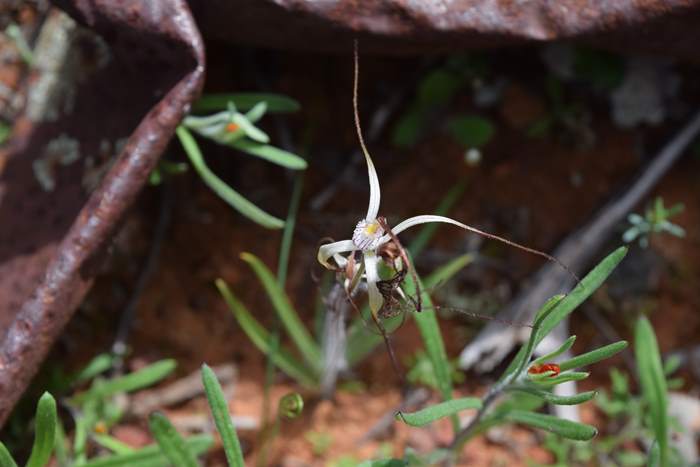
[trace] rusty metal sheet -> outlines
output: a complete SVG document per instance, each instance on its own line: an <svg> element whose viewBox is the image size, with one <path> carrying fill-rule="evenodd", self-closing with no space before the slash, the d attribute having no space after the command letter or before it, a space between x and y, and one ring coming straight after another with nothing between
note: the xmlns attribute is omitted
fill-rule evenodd
<svg viewBox="0 0 700 467"><path fill-rule="evenodd" d="M360 35L363 52L391 53L448 52L464 48L489 47L555 40L573 40L618 50L654 53L697 61L696 44L700 43L700 31L697 27L700 16L700 0L367 0L191 0L192 9L206 38L275 48L324 51L348 51L353 36Z"/></svg>
<svg viewBox="0 0 700 467"><path fill-rule="evenodd" d="M0 153L0 347L0 426L8 415L88 289L119 222L142 188L181 119L201 90L204 73L204 53L201 39L185 0L133 0L116 2L107 0L67 0L55 2L77 21L53 10L41 32L47 34L42 67L31 72L28 99L24 113L15 123L11 145Z"/></svg>

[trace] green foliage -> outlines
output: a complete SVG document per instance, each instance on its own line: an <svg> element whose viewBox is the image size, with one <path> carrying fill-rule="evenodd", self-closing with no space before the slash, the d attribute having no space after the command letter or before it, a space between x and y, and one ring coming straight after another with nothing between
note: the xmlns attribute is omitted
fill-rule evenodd
<svg viewBox="0 0 700 467"><path fill-rule="evenodd" d="M191 451L180 434L176 430L175 428L163 414L155 413L149 417L149 427L162 452L175 467L197 467L199 464L195 456Z"/></svg>
<svg viewBox="0 0 700 467"><path fill-rule="evenodd" d="M576 77L591 84L595 88L609 91L620 85L623 81L625 69L623 58L616 54L606 51L580 46L575 49L573 69Z"/></svg>
<svg viewBox="0 0 700 467"><path fill-rule="evenodd" d="M239 441L228 410L228 405L224 396L223 392L214 372L207 365L203 365L202 370L202 379L209 404L217 429L220 434L229 466L234 467L244 467L245 465L242 452Z"/></svg>
<svg viewBox="0 0 700 467"><path fill-rule="evenodd" d="M268 110L272 112L289 112L297 110L299 106L297 102L283 96L268 94L219 94L204 96L195 104L194 111L216 111L216 113L205 116L190 115L183 120L176 133L192 165L205 184L237 211L263 227L274 229L282 228L285 224L282 220L267 213L245 198L211 171L205 161L198 145L190 130L221 145L228 146L237 150L292 170L303 170L308 166L304 159L296 155L268 144L271 138L255 124ZM155 171L152 180L158 182L162 175Z"/></svg>
<svg viewBox="0 0 700 467"><path fill-rule="evenodd" d="M573 440L590 440L598 433L594 427L535 412L544 402L562 405L578 404L594 399L595 391L584 392L573 396L561 397L550 392L549 388L566 381L584 379L589 373L569 371L610 357L625 348L626 342L616 343L587 353L563 363L560 374L556 376L550 373L531 375L526 370L530 365L545 363L547 359L556 357L572 347L575 337L570 337L554 352L539 359L532 360L533 351L543 338L600 286L626 254L626 248L620 248L611 254L599 264L566 296L556 296L545 303L536 316L530 336L499 380L482 399L469 400L470 408L480 408L472 423L457 434L452 446L458 448L471 437L493 426L507 422L523 424L548 431ZM427 423L438 418L456 414L461 408L445 389L450 382L447 374L436 372L438 379L442 381L442 393L446 402L426 408L416 413L403 415L404 422L414 425ZM432 340L439 339L439 331L433 329L422 335L427 348ZM508 397L499 397L505 393ZM419 416L418 420L410 418ZM433 332L438 332L437 338ZM492 407L497 400L498 404Z"/></svg>
<svg viewBox="0 0 700 467"><path fill-rule="evenodd" d="M4 144L10 138L12 130L10 126L2 122L0 122L0 145Z"/></svg>
<svg viewBox="0 0 700 467"><path fill-rule="evenodd" d="M107 380L96 380L88 391L86 391L74 397L72 401L78 405L90 400L101 400L115 395L116 394L135 391L152 385L164 379L174 371L177 363L171 359L167 359L156 362L136 371L123 376L117 377Z"/></svg>
<svg viewBox="0 0 700 467"><path fill-rule="evenodd" d="M407 379L411 384L424 385L438 390L438 383L431 361L425 351L421 349L415 352L412 358L408 359L408 364L410 368L406 375ZM458 364L458 360L455 359L450 362L452 381L458 384L464 382L465 376L459 369Z"/></svg>
<svg viewBox="0 0 700 467"><path fill-rule="evenodd" d="M182 125L177 128L177 135L193 166L205 183L226 202L232 207L248 218L261 225L268 228L275 229L282 228L285 222L265 212L246 199L228 185L211 171L204 161L203 157L195 140L187 129Z"/></svg>
<svg viewBox="0 0 700 467"><path fill-rule="evenodd" d="M580 441L589 441L597 434L597 430L592 426L559 418L555 416L525 411L513 410L506 414L505 419L512 422L526 425L548 431L559 435L565 438Z"/></svg>
<svg viewBox="0 0 700 467"><path fill-rule="evenodd" d="M168 458L164 454L160 446L156 444L152 444L139 449L128 452L118 452L111 454L105 455L91 459L82 465L85 467L126 467L133 466L166 467L172 465ZM199 455L207 451L213 446L214 442L213 438L208 435L195 435L184 440L188 450L195 456Z"/></svg>
<svg viewBox="0 0 700 467"><path fill-rule="evenodd" d="M313 453L317 456L321 456L327 452L330 448L333 442L333 438L329 433L325 432L309 431L304 436L306 440L310 443Z"/></svg>
<svg viewBox="0 0 700 467"><path fill-rule="evenodd" d="M623 234L623 241L630 243L638 239L639 245L645 249L648 245L650 237L655 234L666 233L681 238L685 237L685 230L679 226L673 223L668 219L680 213L684 210L684 205L680 203L668 208L664 206L662 197L656 197L652 206L646 209L644 216L634 213L629 214L628 220L631 225Z"/></svg>
<svg viewBox="0 0 700 467"><path fill-rule="evenodd" d="M473 397L449 400L433 405L413 413L398 413L395 418L402 421L407 424L413 426L423 426L431 423L439 419L455 414L460 411L471 409L479 409L483 406L481 399Z"/></svg>
<svg viewBox="0 0 700 467"><path fill-rule="evenodd" d="M391 139L393 144L399 147L406 148L414 146L424 134L427 126L436 110L446 106L475 78L485 76L488 66L481 56L474 54L470 55L456 56L447 61L442 67L431 70L419 82L416 90L415 97L408 107L404 114L400 116L392 131Z"/></svg>
<svg viewBox="0 0 700 467"><path fill-rule="evenodd" d="M48 393L44 393L38 403L35 424L35 437L30 457L27 463L27 467L42 467L47 464L53 450L57 421L57 412L55 399Z"/></svg>
<svg viewBox="0 0 700 467"><path fill-rule="evenodd" d="M320 348L315 342L307 330L282 287L280 286L271 272L257 257L249 253L242 253L241 258L249 264L264 288L267 295L270 299L277 314L282 324L309 367L313 368L316 374L320 374L321 368L321 353Z"/></svg>
<svg viewBox="0 0 700 467"><path fill-rule="evenodd" d="M319 375L315 373L294 357L291 352L282 347L275 352L271 354L270 339L270 335L266 329L255 319L242 302L239 301L227 285L222 279L217 279L216 284L219 291L226 302L237 321L248 337L260 351L269 356L273 362L279 369L302 385L311 388L316 388L318 385L318 379Z"/></svg>
<svg viewBox="0 0 700 467"><path fill-rule="evenodd" d="M635 327L635 353L641 387L644 399L648 405L651 418L651 423L659 449L659 465L664 467L669 465L669 453L667 401L667 395L666 380L655 335L650 323L645 317L639 317Z"/></svg>
<svg viewBox="0 0 700 467"><path fill-rule="evenodd" d="M454 117L449 121L448 126L449 132L456 141L466 148L481 148L491 140L495 132L493 124L488 120L482 117L470 115L468 116L462 116Z"/></svg>
<svg viewBox="0 0 700 467"><path fill-rule="evenodd" d="M250 110L260 103L264 102L269 113L286 113L295 112L300 109L300 105L297 101L286 96L266 93L224 93L220 94L205 94L193 104L193 113L213 112L227 110L231 101L240 111L246 111Z"/></svg>

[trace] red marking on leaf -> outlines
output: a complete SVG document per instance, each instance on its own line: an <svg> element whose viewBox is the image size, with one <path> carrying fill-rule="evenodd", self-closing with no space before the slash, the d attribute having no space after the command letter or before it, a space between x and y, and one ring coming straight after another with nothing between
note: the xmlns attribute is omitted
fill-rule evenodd
<svg viewBox="0 0 700 467"><path fill-rule="evenodd" d="M531 366L528 370L528 374L542 374L548 372L553 372L552 377L557 376L560 372L560 366L555 363L546 363L544 364Z"/></svg>
<svg viewBox="0 0 700 467"><path fill-rule="evenodd" d="M230 133L232 133L236 131L240 128L239 125L238 125L234 123L228 123L226 126L226 131Z"/></svg>

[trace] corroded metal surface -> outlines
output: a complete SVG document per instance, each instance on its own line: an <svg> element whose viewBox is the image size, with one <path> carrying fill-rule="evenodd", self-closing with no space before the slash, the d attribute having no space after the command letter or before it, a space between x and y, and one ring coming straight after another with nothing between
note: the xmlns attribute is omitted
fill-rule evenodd
<svg viewBox="0 0 700 467"><path fill-rule="evenodd" d="M696 44L700 43L700 31L696 26L700 18L700 0L361 0L189 0L205 37L239 43L288 49L335 51L349 50L351 39L359 32L363 52L400 53L451 51L465 47L491 47L535 41L570 39L621 50L656 53L697 60Z"/></svg>
<svg viewBox="0 0 700 467"><path fill-rule="evenodd" d="M24 116L15 123L12 145L0 155L0 330L0 420L1 425L87 291L118 224L146 181L184 114L202 89L204 60L202 41L184 0L78 1L57 1L79 24L54 12L47 25L56 28L46 47L59 47L62 40L70 42L71 51L65 59L31 72L30 96Z"/></svg>

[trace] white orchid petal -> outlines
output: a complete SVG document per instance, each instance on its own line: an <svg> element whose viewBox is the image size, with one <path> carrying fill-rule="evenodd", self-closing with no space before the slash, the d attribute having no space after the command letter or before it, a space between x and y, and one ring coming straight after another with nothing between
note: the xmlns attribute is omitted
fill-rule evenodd
<svg viewBox="0 0 700 467"><path fill-rule="evenodd" d="M345 268L348 262L346 258L342 256L338 253L337 253L333 255L332 256L337 265L341 268Z"/></svg>
<svg viewBox="0 0 700 467"><path fill-rule="evenodd" d="M379 280L378 265L380 258L373 252L369 251L364 254L365 273L368 290L370 308L375 317L383 305L383 298L377 286L377 281Z"/></svg>
<svg viewBox="0 0 700 467"><path fill-rule="evenodd" d="M363 151L367 164L370 188L370 196L368 209L366 219L369 221L376 219L379 210L381 194L378 176L372 160L368 152L363 146Z"/></svg>
<svg viewBox="0 0 700 467"><path fill-rule="evenodd" d="M435 222L447 223L455 225L466 230L472 231L478 233L482 232L453 219L442 216L434 215L420 215L406 219L390 229L396 235L405 230L416 225ZM387 242L392 238L388 235L385 235L381 240L380 245Z"/></svg>
<svg viewBox="0 0 700 467"><path fill-rule="evenodd" d="M319 263L328 269L335 269L328 263L328 259L336 254L344 252L352 251L356 248L352 240L343 240L336 242L332 243L323 245L319 248L317 256Z"/></svg>

